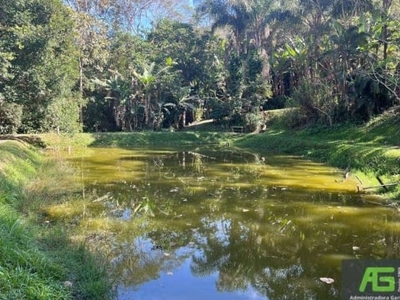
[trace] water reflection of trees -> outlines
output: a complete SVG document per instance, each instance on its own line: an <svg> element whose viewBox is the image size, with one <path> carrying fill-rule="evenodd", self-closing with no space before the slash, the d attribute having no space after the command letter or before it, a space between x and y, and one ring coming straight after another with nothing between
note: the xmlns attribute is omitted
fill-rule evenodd
<svg viewBox="0 0 400 300"><path fill-rule="evenodd" d="M272 185L270 181L277 182L279 175L260 172L269 167L265 161L256 155L223 152L216 162L211 155L198 153L194 151L144 158L144 173L142 178L128 179L112 185L113 198L123 202L140 201L144 196L155 204L155 218L147 224L147 231L143 236L147 242L140 246L136 236L115 242L112 255L116 276L127 285L137 286L148 280L157 278L162 271L168 271L190 258L192 274L199 277L219 274L215 285L219 291L246 290L249 286L270 299L339 299L340 281L340 257L376 258L388 257L395 258L399 256L399 230L382 230L386 223L381 219L396 220L397 216L388 215L388 210L376 210L375 216L368 210L346 212L356 205L362 205L359 198L347 193L308 189L297 186L280 187ZM330 286L319 281L319 277L332 277L336 282ZM100 195L109 192L109 187L97 186ZM162 251L150 250L153 245L161 245ZM358 251L353 250L353 246L360 246ZM165 256L165 252L172 255Z"/></svg>
<svg viewBox="0 0 400 300"><path fill-rule="evenodd" d="M220 211L210 216L205 212L199 216L198 222L189 223L190 216L180 219L181 225L163 220L159 220L151 225L152 230L147 233L140 244L136 241L129 244L120 244L120 248L114 249L115 256L116 274L125 284L136 286L151 279L157 278L161 272L168 272L181 264L187 259L191 259L190 268L194 276L202 277L217 274L216 287L219 292L246 290L251 287L270 299L339 299L341 277L339 260L331 262L326 256L330 254L341 254L353 257L371 258L375 255L381 257L394 254L398 247L396 243L400 236L391 232L383 233L376 228L363 229L357 228L337 228L329 226L329 217L325 222L305 225L294 221L283 227L280 214L268 210L262 218L254 216L247 218L229 218ZM357 254L352 249L357 236L363 236L363 239L372 241L362 246ZM333 277L336 282L330 286L319 281L319 277ZM371 252L373 242L382 244L378 252ZM153 245L160 245L162 250L150 250ZM308 214L305 209L298 214ZM170 257L163 254L169 253Z"/></svg>
<svg viewBox="0 0 400 300"><path fill-rule="evenodd" d="M328 217L315 223L303 224L294 221L283 227L281 215L278 211L267 211L262 218L258 219L254 216L247 218L229 218L220 211L209 217L206 212L200 216L201 224L196 224L197 230L181 230L172 226L161 231L169 233L160 235L160 231L155 231L150 235L153 240L165 242L172 239L173 244L184 245L190 241L194 242L199 250L192 256L191 270L194 275L200 277L218 274L216 284L218 291L228 291L245 290L251 286L261 294L266 296L270 299L339 299L341 277L340 270L340 259L331 261L329 254L337 254L349 257L357 257L370 258L374 255L371 251L372 245L366 243L358 253L354 253L352 247L359 236L366 240L375 241L384 239L384 233L377 228L346 228L336 227L335 220ZM333 277L337 283L329 286L319 281L319 277ZM375 254L379 257L385 256L386 249L381 249ZM308 214L305 209L298 214ZM386 247L398 247L386 243ZM288 215L293 217L292 213Z"/></svg>
<svg viewBox="0 0 400 300"><path fill-rule="evenodd" d="M201 252L193 256L191 267L193 274L197 276L204 276L214 273L218 273L217 288L220 291L246 290L250 285L261 294L266 296L270 299L304 299L310 296L320 296L316 299L328 299L339 292L334 288L328 288L316 282L319 274L325 274L318 262L315 258L315 254L308 250L307 246L294 238L283 234L277 237L264 238L267 234L258 226L249 226L237 220L224 220L215 222L205 221L205 225L202 229L206 239L199 239Z"/></svg>
<svg viewBox="0 0 400 300"><path fill-rule="evenodd" d="M115 243L110 255L113 268L112 272L114 278L117 278L118 283L128 286L138 286L147 281L156 279L160 276L160 272L169 272L175 269L191 256L194 250L195 249L190 249L177 255L168 247L165 248L157 244L154 244L151 239L142 236L131 240L119 241Z"/></svg>

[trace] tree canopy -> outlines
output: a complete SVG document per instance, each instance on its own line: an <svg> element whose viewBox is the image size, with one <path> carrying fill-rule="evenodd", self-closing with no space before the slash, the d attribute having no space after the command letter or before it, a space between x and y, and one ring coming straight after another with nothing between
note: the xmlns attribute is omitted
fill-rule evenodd
<svg viewBox="0 0 400 300"><path fill-rule="evenodd" d="M262 110L288 107L293 108L289 126L293 127L314 124L332 126L337 123L365 121L399 104L400 98L400 4L390 0L333 0L325 1L303 0L195 0L191 6L180 0L135 1L113 0L109 1L51 0L5 0L0 3L0 133L56 131L60 132L93 131L125 131L170 128L180 129L195 121L211 118L223 125L240 125L252 130L266 122Z"/></svg>

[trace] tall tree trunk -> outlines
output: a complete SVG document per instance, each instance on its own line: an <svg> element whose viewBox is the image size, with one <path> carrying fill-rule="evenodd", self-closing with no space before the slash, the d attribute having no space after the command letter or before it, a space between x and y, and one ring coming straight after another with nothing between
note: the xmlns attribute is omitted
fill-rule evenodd
<svg viewBox="0 0 400 300"><path fill-rule="evenodd" d="M150 92L145 99L145 123L146 127L149 127L150 123L150 99L151 97Z"/></svg>
<svg viewBox="0 0 400 300"><path fill-rule="evenodd" d="M388 56L388 28L387 21L385 21L385 23L383 26L382 33L383 51L383 59L386 60ZM392 0L383 0L383 11L385 19L387 19L387 16L392 3Z"/></svg>
<svg viewBox="0 0 400 300"><path fill-rule="evenodd" d="M82 100L84 95L83 94L83 67L82 58L79 58L79 89L81 100L80 98L79 105L79 122L82 126L83 122L83 113Z"/></svg>

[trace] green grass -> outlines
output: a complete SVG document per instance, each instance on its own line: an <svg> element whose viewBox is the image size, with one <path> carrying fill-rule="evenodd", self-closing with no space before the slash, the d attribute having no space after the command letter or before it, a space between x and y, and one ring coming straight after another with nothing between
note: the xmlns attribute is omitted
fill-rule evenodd
<svg viewBox="0 0 400 300"><path fill-rule="evenodd" d="M243 136L235 142L236 146L250 149L298 155L344 169L349 167L352 173L360 178L365 185L379 185L376 176L380 176L386 183L399 181L400 167L400 116L387 113L363 125L349 124L331 127L318 126L305 128L301 130L290 130L282 126L282 119L278 124L274 124L263 134ZM387 197L394 199L400 199L400 193L399 186L393 187Z"/></svg>
<svg viewBox="0 0 400 300"><path fill-rule="evenodd" d="M353 174L363 180L365 185L378 185L376 176L380 176L386 183L400 180L397 175L400 174L400 116L392 111L387 112L366 124L358 125L351 124L337 125L332 127L322 126L311 126L305 127L300 130L291 130L287 128L287 118L296 111L292 109L270 110L267 132L259 134L243 134L239 135L221 131L210 123L195 127L192 131L171 132L167 131L159 132L102 133L85 133L72 136L66 136L51 134L39 135L45 145L52 147L156 147L190 147L209 144L218 145L230 145L261 152L272 152L285 154L296 155L315 160L343 169L350 167ZM400 192L399 187L393 187L387 196L394 199L400 199Z"/></svg>
<svg viewBox="0 0 400 300"><path fill-rule="evenodd" d="M0 299L106 299L111 298L111 285L107 278L106 265L97 254L91 253L81 244L72 243L68 231L60 225L45 223L40 211L41 205L60 200L65 194L64 186L57 183L68 182L64 169L55 162L51 163L47 161L34 149L18 141L5 141L0 144L0 292ZM66 286L66 282L71 282L73 286ZM57 185L57 189L50 187Z"/></svg>
<svg viewBox="0 0 400 300"><path fill-rule="evenodd" d="M69 177L71 170L60 161L47 161L34 149L20 142L21 138L17 136L15 141L1 141L0 147L0 299L111 299L112 286L108 280L105 260L98 254L89 252L84 244L72 242L70 230L63 224L55 224L47 223L41 211L43 204L59 203L77 196L73 193L77 188ZM166 132L100 133L85 133L72 136L48 134L31 137L24 136L22 139L35 145L59 148L72 147L185 147L228 144L264 154L271 152L295 155L323 162L329 165L341 168L350 167L352 173L366 185L377 185L376 175L380 176L385 182L400 181L400 116L387 113L363 125L347 124L330 128L321 126L292 130L285 128L285 111L274 111L270 119L270 126L265 133L240 135L217 131L204 131L199 127L198 131ZM385 194L385 198L400 199L400 186L390 188L390 192ZM72 282L72 287L65 286L65 282Z"/></svg>
<svg viewBox="0 0 400 300"><path fill-rule="evenodd" d="M63 270L61 266L55 263L35 246L35 242L32 238L31 232L26 229L27 226L14 210L3 204L0 208L0 288L1 292L0 299L69 299L69 293L63 286Z"/></svg>
<svg viewBox="0 0 400 300"><path fill-rule="evenodd" d="M84 133L76 134L73 136L66 136L51 134L41 134L40 137L47 146L52 147L59 147L63 148L70 147L136 147L157 146L161 147L192 146L204 145L208 144L212 145L225 144L232 140L233 135L229 133L217 132L190 131L174 132L167 131L157 132L145 131L147 132L132 132L100 133Z"/></svg>
<svg viewBox="0 0 400 300"><path fill-rule="evenodd" d="M46 133L44 134L39 134L37 135L41 140L43 144L47 147L56 147L60 148L75 147L86 147L90 145L96 141L94 134L87 133L73 134L75 135L66 134Z"/></svg>

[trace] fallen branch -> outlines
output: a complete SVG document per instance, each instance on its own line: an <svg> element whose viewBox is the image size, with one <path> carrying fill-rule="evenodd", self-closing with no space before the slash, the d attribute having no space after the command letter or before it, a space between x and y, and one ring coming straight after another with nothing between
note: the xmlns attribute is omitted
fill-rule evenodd
<svg viewBox="0 0 400 300"><path fill-rule="evenodd" d="M383 184L375 186L363 187L361 187L361 188L362 190L371 189L384 187L387 189L386 187L391 186L399 185L400 183L400 182L394 182L396 183ZM357 185L358 190L360 190L360 187L358 186Z"/></svg>
<svg viewBox="0 0 400 300"><path fill-rule="evenodd" d="M202 158L216 159L217 158L201 154L196 152L190 151L188 151L188 154L190 154L194 156L196 156Z"/></svg>
<svg viewBox="0 0 400 300"><path fill-rule="evenodd" d="M376 178L381 185L386 191L387 193L389 191L387 187L387 185L385 185L379 176L376 176Z"/></svg>

